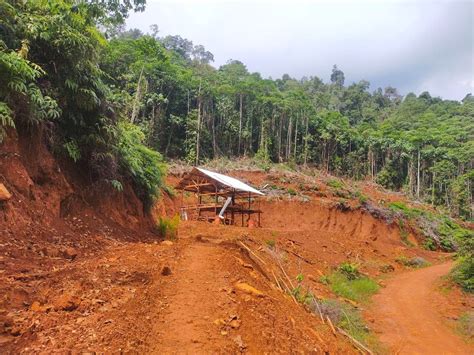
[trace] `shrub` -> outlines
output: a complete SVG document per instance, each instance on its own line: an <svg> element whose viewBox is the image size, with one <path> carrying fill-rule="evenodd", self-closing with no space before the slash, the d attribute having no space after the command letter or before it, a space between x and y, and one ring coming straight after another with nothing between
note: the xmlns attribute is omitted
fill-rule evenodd
<svg viewBox="0 0 474 355"><path fill-rule="evenodd" d="M451 274L454 281L458 283L463 289L464 291L469 292L474 292L474 257L463 256L459 260L458 264L453 270Z"/></svg>
<svg viewBox="0 0 474 355"><path fill-rule="evenodd" d="M474 292L474 237L472 232L465 234L459 241L459 251L458 253L460 257L458 265L454 269L452 274L454 279L465 291L470 292Z"/></svg>
<svg viewBox="0 0 474 355"><path fill-rule="evenodd" d="M340 265L338 269L342 274L346 276L348 280L354 280L360 277L360 273L356 264L345 262Z"/></svg>
<svg viewBox="0 0 474 355"><path fill-rule="evenodd" d="M470 311L465 313L459 317L458 324L457 328L459 332L470 341L474 341L474 312Z"/></svg>
<svg viewBox="0 0 474 355"><path fill-rule="evenodd" d="M172 186L168 185L164 185L162 188L162 189L168 196L172 198L176 196L176 191Z"/></svg>
<svg viewBox="0 0 474 355"><path fill-rule="evenodd" d="M412 242L408 239L409 234L405 227L405 224L403 220L401 218L398 223L399 225L400 234L402 242L406 245L410 247L412 247L414 246Z"/></svg>
<svg viewBox="0 0 474 355"><path fill-rule="evenodd" d="M292 196L296 196L297 194L296 190L295 190L292 188L288 188L287 190L288 194Z"/></svg>
<svg viewBox="0 0 474 355"><path fill-rule="evenodd" d="M302 283L304 279L304 275L300 273L296 276L297 286L292 289L291 293L295 298L298 302L305 304L309 304L314 297L312 293L307 288L306 292L303 288L303 287Z"/></svg>
<svg viewBox="0 0 474 355"><path fill-rule="evenodd" d="M433 250L439 249L445 251L451 252L456 250L462 241L473 236L473 232L462 227L449 217L431 212L409 207L401 202L394 202L389 204L389 208L395 215L399 217L399 224L402 235L402 239L407 245L411 246L408 240L404 235L406 230L403 218L408 220L415 225L425 237L423 245L426 249Z"/></svg>
<svg viewBox="0 0 474 355"><path fill-rule="evenodd" d="M418 257L408 258L404 256L399 256L395 261L405 266L415 268L420 268L425 267L431 265L431 263L430 263L423 258L422 257Z"/></svg>
<svg viewBox="0 0 474 355"><path fill-rule="evenodd" d="M371 335L368 328L364 323L363 319L358 311L353 307L334 299L320 300L312 299L309 303L310 310L318 316L320 311L323 317L324 318L328 317L332 323L346 331L357 340L369 346L376 344L375 340Z"/></svg>
<svg viewBox="0 0 474 355"><path fill-rule="evenodd" d="M161 155L157 152L148 148L143 144L145 137L142 131L136 126L128 122L120 122L118 126L118 141L117 148L119 155L122 169L131 176L134 183L135 190L147 207L150 207L152 202L158 195L159 189L163 184L163 180L166 173L166 168Z"/></svg>
<svg viewBox="0 0 474 355"><path fill-rule="evenodd" d="M430 238L426 238L424 242L423 243L423 247L428 250L435 251L436 249L436 244L434 240Z"/></svg>
<svg viewBox="0 0 474 355"><path fill-rule="evenodd" d="M265 243L270 249L273 249L275 247L276 243L275 239L268 239L270 240L266 240Z"/></svg>
<svg viewBox="0 0 474 355"><path fill-rule="evenodd" d="M327 181L327 185L337 190L340 189L341 189L345 186L344 185L340 180L335 179L331 179Z"/></svg>
<svg viewBox="0 0 474 355"><path fill-rule="evenodd" d="M361 205L362 205L366 204L369 199L368 196L365 195L359 191L356 191L355 196L358 200Z"/></svg>
<svg viewBox="0 0 474 355"><path fill-rule="evenodd" d="M164 217L160 217L157 224L156 225L156 230L159 236L166 239L170 239L173 240L177 238L177 235L179 223L180 219L178 214L171 218Z"/></svg>

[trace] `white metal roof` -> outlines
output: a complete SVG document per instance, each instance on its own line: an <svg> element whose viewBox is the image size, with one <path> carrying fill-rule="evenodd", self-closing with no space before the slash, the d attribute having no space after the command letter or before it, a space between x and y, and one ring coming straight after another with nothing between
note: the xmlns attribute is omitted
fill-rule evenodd
<svg viewBox="0 0 474 355"><path fill-rule="evenodd" d="M237 190L244 191L256 194L263 195L263 193L235 178L214 172L205 169L199 168L195 168L202 173L221 183L225 185L233 188Z"/></svg>

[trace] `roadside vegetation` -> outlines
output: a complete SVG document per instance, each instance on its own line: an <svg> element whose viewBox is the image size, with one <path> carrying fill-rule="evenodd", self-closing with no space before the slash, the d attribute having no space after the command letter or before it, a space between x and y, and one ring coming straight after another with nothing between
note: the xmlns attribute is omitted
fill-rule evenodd
<svg viewBox="0 0 474 355"><path fill-rule="evenodd" d="M402 235L402 239L408 225L417 231L419 235L424 236L423 246L429 250L439 250L457 253L457 264L451 274L453 280L459 284L466 292L474 292L474 231L463 227L451 217L423 209L412 208L401 202L395 202L388 206L399 219L400 228ZM414 267L427 266L418 258L407 260L408 259L401 257L397 261L406 266Z"/></svg>
<svg viewBox="0 0 474 355"><path fill-rule="evenodd" d="M342 329L355 339L371 349L372 350L377 350L380 346L375 335L370 332L361 315L359 310L352 306L335 299L328 299L324 300L314 300L309 304L309 308L317 315L321 314L323 318L329 318L332 323L333 324Z"/></svg>
<svg viewBox="0 0 474 355"><path fill-rule="evenodd" d="M304 275L300 274L296 276L296 286L292 289L290 294L295 300L303 305L310 311L321 318L324 324L329 322L330 326L339 328L347 333L351 337L364 346L374 348L379 346L375 336L371 334L369 329L364 322L359 309L352 304L345 303L336 299L320 299L314 296L310 289L304 287L303 283L304 279ZM345 263L340 268L349 272L341 271L340 275L344 275L346 282L350 279L353 283L349 286L345 285L344 294L336 294L351 300L362 301L362 298L354 297L355 295L360 296L364 295L364 302L366 302L369 296L376 292L372 284L368 287L360 285L367 282L368 278L362 278L357 269L353 264ZM348 288L352 288L350 293L345 292ZM355 280L365 280L360 283ZM378 290L378 284L375 285Z"/></svg>
<svg viewBox="0 0 474 355"><path fill-rule="evenodd" d="M469 311L463 314L462 314L457 323L457 329L458 331L468 342L473 343L474 341L474 311Z"/></svg>
<svg viewBox="0 0 474 355"><path fill-rule="evenodd" d="M321 277L321 282L328 285L336 295L356 302L363 303L368 301L371 295L377 292L380 288L377 282L366 276L361 274L356 264L348 263L342 263L337 270L328 275Z"/></svg>
<svg viewBox="0 0 474 355"><path fill-rule="evenodd" d="M422 257L415 257L409 258L403 255L394 260L398 263L404 266L411 268L421 268L426 267L432 265Z"/></svg>

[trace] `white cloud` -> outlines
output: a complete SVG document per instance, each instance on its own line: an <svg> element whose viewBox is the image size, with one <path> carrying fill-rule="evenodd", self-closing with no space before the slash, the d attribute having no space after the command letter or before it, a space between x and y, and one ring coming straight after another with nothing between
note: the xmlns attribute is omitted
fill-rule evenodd
<svg viewBox="0 0 474 355"><path fill-rule="evenodd" d="M203 45L215 55L217 65L223 64L229 59L238 59L244 62L251 71L259 71L265 76L280 77L284 72L296 77L316 75L327 81L333 64L337 64L345 72L348 82L366 79L372 83L372 87L392 85L397 86L403 93L428 90L434 95L460 100L472 87L473 69L473 17L473 1L433 1L429 0L409 1L356 1L298 0L294 1L260 0L149 0L146 12L131 15L127 23L129 27L136 27L146 32L151 24L157 23L162 35L177 34ZM467 86L461 82L471 82Z"/></svg>

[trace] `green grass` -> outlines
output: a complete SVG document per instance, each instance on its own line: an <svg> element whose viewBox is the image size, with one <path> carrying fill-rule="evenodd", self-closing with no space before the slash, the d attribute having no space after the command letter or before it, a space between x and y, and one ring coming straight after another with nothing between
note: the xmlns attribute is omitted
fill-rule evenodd
<svg viewBox="0 0 474 355"><path fill-rule="evenodd" d="M415 218L419 216L424 214L424 211L419 209L413 208L408 207L407 205L402 202L393 202L389 204L389 208L394 212L398 212L403 214L406 217L410 219Z"/></svg>
<svg viewBox="0 0 474 355"><path fill-rule="evenodd" d="M331 289L336 295L358 302L364 303L368 300L370 296L374 294L379 290L380 286L373 280L369 278L364 276L353 279L350 279L340 271L337 271L328 276L327 280Z"/></svg>
<svg viewBox="0 0 474 355"><path fill-rule="evenodd" d="M457 328L458 332L469 342L474 342L474 311L470 311L465 313L458 319Z"/></svg>

